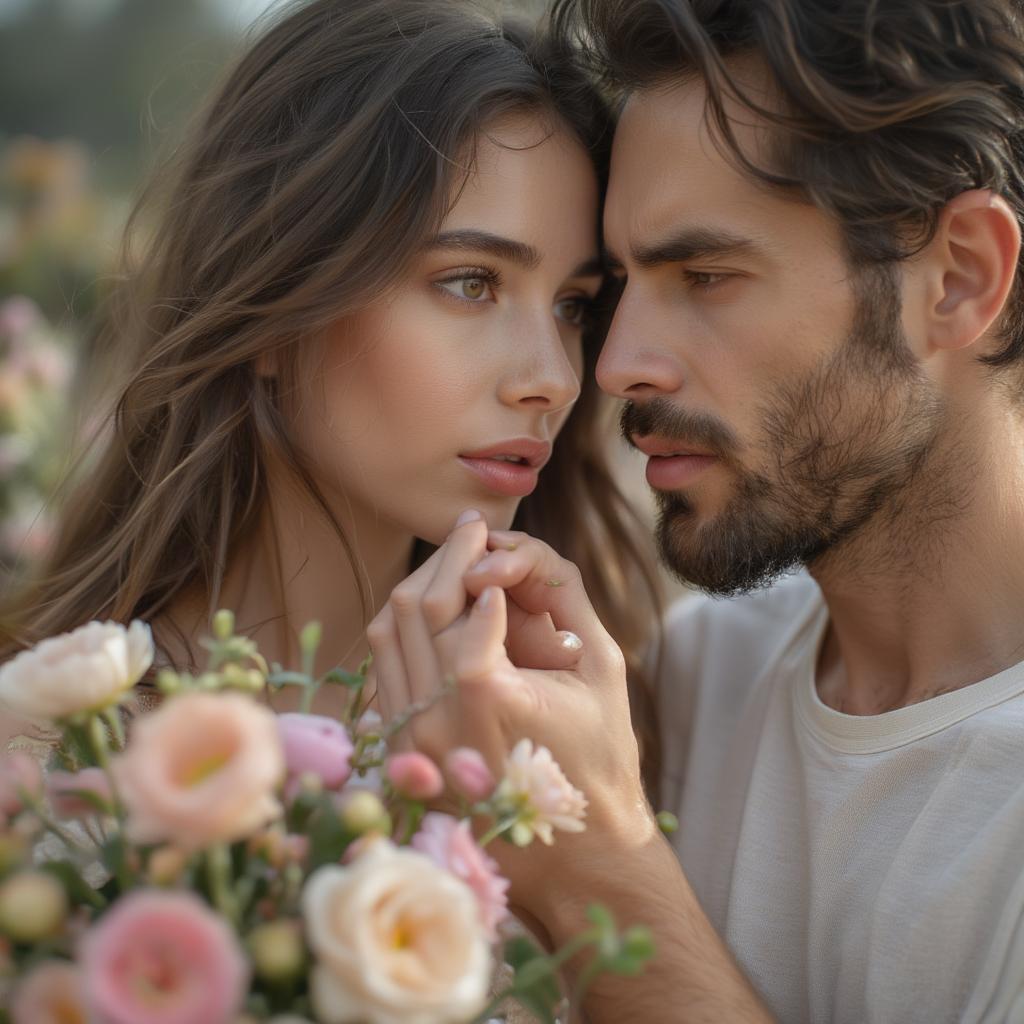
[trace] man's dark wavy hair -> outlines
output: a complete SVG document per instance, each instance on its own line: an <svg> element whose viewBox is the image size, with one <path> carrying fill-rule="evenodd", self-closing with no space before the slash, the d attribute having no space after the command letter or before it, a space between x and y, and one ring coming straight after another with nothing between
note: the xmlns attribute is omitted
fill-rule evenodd
<svg viewBox="0 0 1024 1024"><path fill-rule="evenodd" d="M556 0L552 17L558 35L578 45L582 57L618 95L698 75L707 86L707 117L720 146L742 171L765 186L791 191L838 218L853 267L895 263L915 253L933 237L943 205L962 191L987 187L1005 198L1024 227L1024 2L1020 0ZM1024 254L1001 322L1000 350L984 358L991 366L1024 368ZM758 166L739 148L724 110L730 95L772 125L772 150L766 166ZM768 69L780 102L770 106L745 92L730 72L731 57L757 56Z"/></svg>

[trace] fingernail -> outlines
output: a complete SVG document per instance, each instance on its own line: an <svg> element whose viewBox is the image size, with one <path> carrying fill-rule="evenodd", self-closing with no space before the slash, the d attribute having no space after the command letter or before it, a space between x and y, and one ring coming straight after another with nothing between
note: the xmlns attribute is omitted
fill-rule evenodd
<svg viewBox="0 0 1024 1024"><path fill-rule="evenodd" d="M470 574L480 573L488 569L494 560L489 553L467 571Z"/></svg>
<svg viewBox="0 0 1024 1024"><path fill-rule="evenodd" d="M491 602L493 592L496 588L487 586L478 598L473 606L474 610L485 611Z"/></svg>
<svg viewBox="0 0 1024 1024"><path fill-rule="evenodd" d="M561 646L568 651L578 651L582 649L583 643L580 637L571 631L559 631Z"/></svg>
<svg viewBox="0 0 1024 1024"><path fill-rule="evenodd" d="M467 523L481 519L482 517L480 512L474 509L466 509L458 517L454 526L457 528Z"/></svg>

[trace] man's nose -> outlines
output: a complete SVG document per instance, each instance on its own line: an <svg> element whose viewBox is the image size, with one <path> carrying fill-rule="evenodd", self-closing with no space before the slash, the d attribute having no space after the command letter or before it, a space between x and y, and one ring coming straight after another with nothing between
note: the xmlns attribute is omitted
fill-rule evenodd
<svg viewBox="0 0 1024 1024"><path fill-rule="evenodd" d="M656 298L644 295L627 285L619 301L596 367L598 385L609 395L629 400L657 397L676 393L682 388L685 378L683 363L672 341L681 342L681 338L675 339L665 309L660 309Z"/></svg>

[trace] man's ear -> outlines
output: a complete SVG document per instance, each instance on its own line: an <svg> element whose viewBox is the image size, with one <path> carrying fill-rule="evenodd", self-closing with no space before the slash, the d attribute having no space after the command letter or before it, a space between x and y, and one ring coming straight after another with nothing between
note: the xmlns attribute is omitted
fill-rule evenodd
<svg viewBox="0 0 1024 1024"><path fill-rule="evenodd" d="M1004 199L988 190L978 189L960 194L946 204L941 213L936 234L925 250L927 284L925 289L928 344L932 350L951 350L967 348L986 335L1001 313L1015 278L1022 234L1016 216Z"/></svg>

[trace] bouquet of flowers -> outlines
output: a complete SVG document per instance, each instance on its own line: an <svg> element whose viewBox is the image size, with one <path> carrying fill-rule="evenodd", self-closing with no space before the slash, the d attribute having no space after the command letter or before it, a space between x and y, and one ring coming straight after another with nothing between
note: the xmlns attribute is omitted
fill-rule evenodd
<svg viewBox="0 0 1024 1024"><path fill-rule="evenodd" d="M434 1024L491 1020L515 1000L541 1021L553 1021L563 997L557 971L571 957L585 957L575 996L600 972L637 973L652 953L651 935L642 927L619 932L607 911L592 906L589 929L552 955L508 930L507 883L484 848L489 842L552 843L555 830L582 831L586 802L546 751L523 739L508 755L503 778L496 780L478 751L452 750L441 767L419 752L389 753L388 741L422 706L385 726L366 704L366 669L313 676L321 628L313 622L302 631L302 669L294 672L267 665L252 641L236 634L231 612L214 618L207 670L196 676L164 670L155 675L163 700L125 723L124 706L153 661L149 627L95 622L24 652L0 669L0 700L16 714L57 727L51 767L20 751L0 757L0 1018L16 1024L232 1024L271 1020L283 1024ZM302 687L301 711L276 716L259 697L266 688ZM311 713L313 696L324 685L343 687L345 713L337 719ZM451 813L428 809L443 797Z"/></svg>

